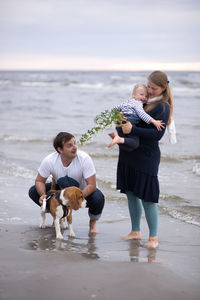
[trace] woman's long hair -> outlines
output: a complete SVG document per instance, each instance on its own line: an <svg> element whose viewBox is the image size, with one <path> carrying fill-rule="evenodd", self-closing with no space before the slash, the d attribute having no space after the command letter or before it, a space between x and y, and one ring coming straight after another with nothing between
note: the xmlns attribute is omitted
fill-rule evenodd
<svg viewBox="0 0 200 300"><path fill-rule="evenodd" d="M169 82L167 76L164 72L158 71L154 71L149 75L148 80L152 82L154 84L160 87L164 90L162 94L163 98L159 100L148 104L147 106L146 104L145 110L146 112L150 111L159 103L164 103L162 102L168 103L168 104L170 108L170 113L169 118L168 125L171 123L173 114L173 99L171 91L169 86Z"/></svg>

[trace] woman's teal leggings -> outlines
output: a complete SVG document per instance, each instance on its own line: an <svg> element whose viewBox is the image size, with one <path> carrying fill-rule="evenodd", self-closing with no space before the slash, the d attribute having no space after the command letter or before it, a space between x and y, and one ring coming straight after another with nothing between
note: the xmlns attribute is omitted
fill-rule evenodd
<svg viewBox="0 0 200 300"><path fill-rule="evenodd" d="M134 195L132 191L127 191L126 194L127 194L129 211L131 219L132 227L132 231L140 231L140 222L142 214L142 205L143 205L145 213L145 215L149 229L149 236L157 236L158 215L158 213L157 204L152 202L145 202Z"/></svg>

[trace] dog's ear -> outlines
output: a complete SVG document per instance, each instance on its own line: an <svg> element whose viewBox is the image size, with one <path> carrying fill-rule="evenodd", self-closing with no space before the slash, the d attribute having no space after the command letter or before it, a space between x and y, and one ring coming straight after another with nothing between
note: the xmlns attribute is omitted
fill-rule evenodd
<svg viewBox="0 0 200 300"><path fill-rule="evenodd" d="M78 192L76 191L78 190L72 189L74 190L70 190L68 193L68 199L70 204L71 202L72 207L74 210L78 210L80 208L80 204L79 202L80 196Z"/></svg>

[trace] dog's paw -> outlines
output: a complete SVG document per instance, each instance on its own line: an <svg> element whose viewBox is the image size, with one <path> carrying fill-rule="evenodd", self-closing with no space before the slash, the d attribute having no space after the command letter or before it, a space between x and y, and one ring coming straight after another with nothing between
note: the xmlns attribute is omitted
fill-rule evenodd
<svg viewBox="0 0 200 300"><path fill-rule="evenodd" d="M43 223L41 223L39 227L39 228L44 229L46 228L46 225Z"/></svg>
<svg viewBox="0 0 200 300"><path fill-rule="evenodd" d="M61 240L63 239L63 235L61 234L57 234L56 239Z"/></svg>
<svg viewBox="0 0 200 300"><path fill-rule="evenodd" d="M69 236L74 238L75 236L75 235L74 231L70 231Z"/></svg>

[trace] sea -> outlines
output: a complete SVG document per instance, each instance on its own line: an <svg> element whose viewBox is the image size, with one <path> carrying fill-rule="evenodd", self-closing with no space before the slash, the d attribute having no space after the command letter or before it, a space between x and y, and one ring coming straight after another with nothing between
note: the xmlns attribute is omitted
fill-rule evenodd
<svg viewBox="0 0 200 300"><path fill-rule="evenodd" d="M52 144L53 138L61 131L66 131L74 134L78 143L81 136L95 125L94 120L102 111L109 109L130 97L133 86L137 83L146 83L149 72L84 71L0 71L0 212L0 224L27 224L36 225L39 221L39 214L38 207L28 198L28 189L34 182L40 163L45 156L54 151ZM160 192L159 207L159 213L168 216L172 221L176 219L200 227L200 106L200 72L166 72L169 78L171 90L174 98L174 118L176 126L177 138L177 144L170 144L167 130L160 143L161 159L159 171ZM114 124L112 127L104 130L83 146L79 146L79 149L86 151L93 159L96 170L98 187L104 192L106 200L106 208L102 216L101 222L121 222L129 219L126 196L116 190L116 171L118 156L118 145L110 149L107 147L110 141L108 133L115 130ZM88 215L84 214L83 218L88 221ZM13 205L17 202L17 206Z"/></svg>

